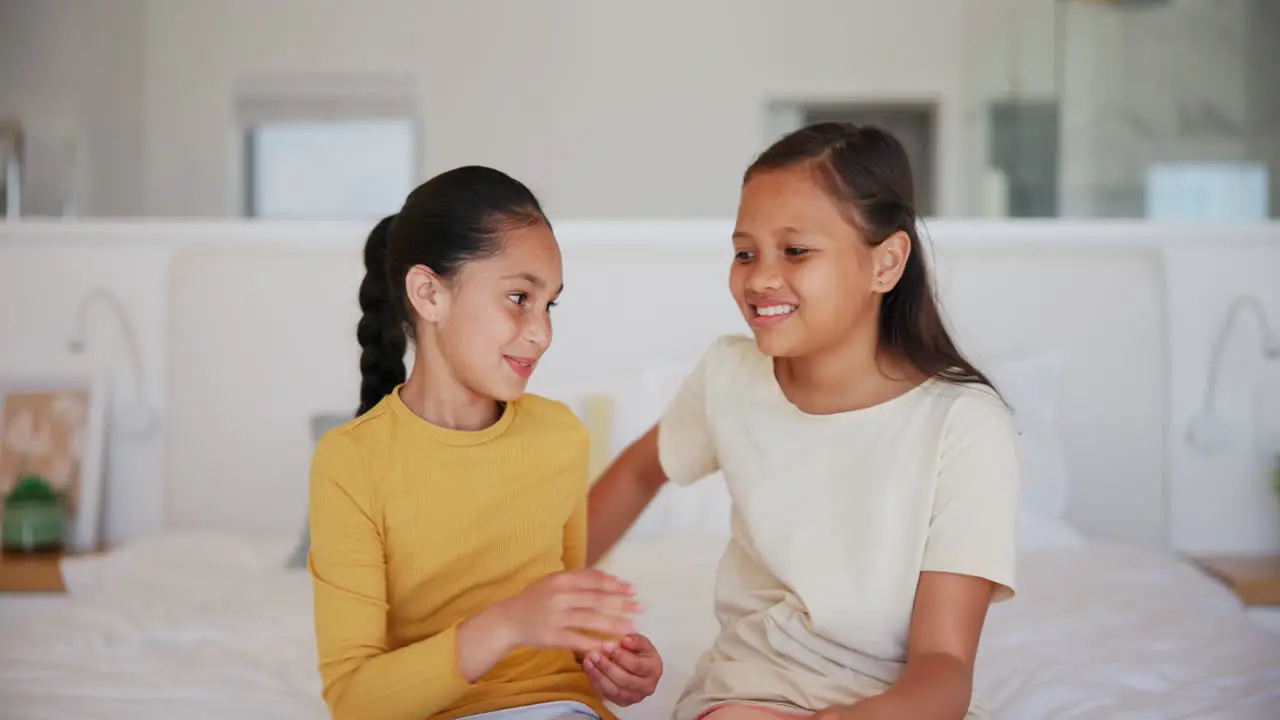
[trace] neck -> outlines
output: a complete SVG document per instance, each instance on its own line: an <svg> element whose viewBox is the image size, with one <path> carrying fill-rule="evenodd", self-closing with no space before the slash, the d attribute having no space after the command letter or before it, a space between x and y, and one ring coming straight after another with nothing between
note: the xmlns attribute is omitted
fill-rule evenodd
<svg viewBox="0 0 1280 720"><path fill-rule="evenodd" d="M881 403L903 392L921 381L919 374L903 363L886 355L880 347L876 319L872 313L871 321L853 329L845 339L838 343L805 356L776 359L774 363L776 377L785 394L800 409L815 414L826 414L862 409Z"/></svg>
<svg viewBox="0 0 1280 720"><path fill-rule="evenodd" d="M466 388L448 369L447 365L439 354L419 349L415 357L413 370L401 390L401 399L410 410L428 422L439 427L463 431L477 431L493 425L502 413L498 403L492 398L482 396Z"/></svg>
<svg viewBox="0 0 1280 720"><path fill-rule="evenodd" d="M778 358L775 363L779 379L789 388L801 394L813 396L832 395L846 395L850 389L864 384L868 378L881 374L877 362L878 358L876 337L863 332L858 332L839 344L799 357Z"/></svg>

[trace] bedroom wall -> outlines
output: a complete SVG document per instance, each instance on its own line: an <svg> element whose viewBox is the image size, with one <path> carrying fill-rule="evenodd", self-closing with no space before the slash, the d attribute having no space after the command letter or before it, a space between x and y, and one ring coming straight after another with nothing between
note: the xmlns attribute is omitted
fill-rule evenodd
<svg viewBox="0 0 1280 720"><path fill-rule="evenodd" d="M1177 549L1205 551L1275 550L1280 547L1280 502L1268 491L1260 462L1246 440L1252 432L1253 399L1263 369L1256 357L1257 336L1252 322L1241 322L1224 365L1221 414L1227 419L1234 444L1220 457L1204 457L1181 442L1202 395L1210 344L1232 295L1242 291L1257 292L1265 301L1274 323L1280 324L1280 289L1274 282L1274 269L1280 266L1280 227L1171 229L1089 224L1078 226L1081 244L1127 242L1164 248L1170 292L1168 462L1170 541ZM102 285L119 295L132 315L144 354L147 395L162 408L165 397L167 268L176 246L269 242L327 246L357 243L367 229L361 226L302 226L283 240L279 229L233 224L24 224L0 227L0 353L62 354L82 293ZM155 491L164 475L164 438L162 433L147 438L117 437L111 442L105 524L108 539L118 541L159 530L164 516ZM112 358L121 398L132 398L132 379L114 319L97 308L91 324L90 343ZM992 233L1031 248L1061 243L1064 231L1060 224L992 227ZM931 232L936 242L947 243L947 223L934 224ZM1103 287L1096 290L1124 303L1124 287ZM235 334L235 327L209 327L210 332ZM1159 368L1133 368L1134 373L1164 372Z"/></svg>
<svg viewBox="0 0 1280 720"><path fill-rule="evenodd" d="M914 99L940 102L939 215L988 216L983 180L989 146L988 102L999 99L1062 101L1061 210L1070 217L1131 217L1142 215L1142 174L1149 160L1261 158L1278 167L1269 31L1277 25L1270 0L1173 0L1155 8L1119 9L1098 3L1045 0L903 0L893 3L856 0L649 2L642 13L571 0L533 4L499 0L454 3L251 0L10 0L0 5L0 113L21 112L57 154L67 136L77 140L75 182L81 216L229 216L240 210L236 90L270 75L302 73L326 80L365 73L405 77L425 120L424 172L470 160L497 163L537 185L556 214L583 217L707 217L731 212L736 175L771 133L765 106L770 99ZM41 213L58 207L58 198L37 187L29 196Z"/></svg>
<svg viewBox="0 0 1280 720"><path fill-rule="evenodd" d="M1066 216L1108 218L1144 217L1146 210L1146 173L1152 164L1175 161L1213 162L1255 160L1269 163L1273 178L1280 173L1275 156L1280 119L1255 112L1254 106L1275 96L1274 81L1264 90L1255 80L1259 74L1275 78L1275 64L1251 35L1274 27L1266 7L1272 0L1170 0L1122 9L1091 2L1067 2L1061 31L1067 39L1062 70L1061 212Z"/></svg>
<svg viewBox="0 0 1280 720"><path fill-rule="evenodd" d="M20 82L0 85L0 111L31 109L38 121L49 107L76 129L96 167L113 142L95 130L111 124L129 152L111 153L111 169L127 192L111 199L111 177L86 177L83 214L204 217L237 215L239 208L236 155L240 141L233 109L236 89L272 73L302 73L327 77L366 73L408 76L426 124L425 173L463 162L495 162L544 191L550 209L560 216L686 217L715 216L731 212L737 175L767 137L765 104L771 97L941 100L941 136L947 148L961 147L966 73L965 5L1003 3L1008 0L967 0L963 2L845 0L650 2L640 11L574 0L536 3L497 0L434 4L404 0L288 2L284 0L111 0L86 6L76 0L10 0L0 7L0 29L25 41L0 44L0 57ZM945 214L958 215L964 188L963 153L949 149L939 161ZM127 79L116 73L122 63L102 62L104 53L142 57ZM83 68L74 78L58 69Z"/></svg>
<svg viewBox="0 0 1280 720"><path fill-rule="evenodd" d="M1170 292L1170 372L1174 382L1170 398L1169 484L1174 502L1169 506L1173 546L1203 552L1280 551L1280 502L1270 484L1271 463L1280 460L1272 454L1280 448L1280 359L1267 363L1261 357L1262 336L1257 318L1246 311L1236 318L1224 350L1218 388L1217 415L1222 419L1227 444L1219 454L1204 454L1187 443L1188 428L1203 406L1210 361L1210 350L1224 324L1229 305L1239 294L1252 294L1261 300L1271 324L1273 340L1280 342L1280 244L1276 235L1269 244L1226 248L1210 243L1169 252L1166 271Z"/></svg>
<svg viewBox="0 0 1280 720"><path fill-rule="evenodd" d="M112 0L86 3L73 0L6 0L0 4L0 117L19 114L28 132L29 172L23 206L34 215L58 215L61 211L63 179L70 176L81 215L106 216L140 215L144 207L143 156L145 151L142 121L145 112L146 0Z"/></svg>
<svg viewBox="0 0 1280 720"><path fill-rule="evenodd" d="M606 4L570 1L525 3L495 0L461 3L379 2L349 3L336 0L309 3L305 12L284 1L153 2L149 23L147 215L192 216L235 214L238 198L234 164L226 162L238 138L230 101L239 85L268 73L411 73L425 122L425 174L466 162L496 163L541 190L552 214L579 217L704 217L732 213L738 175L767 138L765 104L772 97L849 97L938 99L941 103L941 140L946 147L959 147L965 67L964 3L913 0L891 3L856 0L646 2L643 12ZM952 150L938 160L946 215L964 214L958 202L964 182L960 156Z"/></svg>
<svg viewBox="0 0 1280 720"><path fill-rule="evenodd" d="M765 104L772 99L908 99L940 102L939 215L970 216L988 213L981 180L988 149L987 103L995 99L1063 99L1064 208L1072 217L1115 213L1095 200L1116 195L1113 158L1118 150L1151 145L1145 138L1098 136L1098 127L1118 128L1114 100L1143 118L1165 118L1172 95L1130 93L1168 48L1143 14L1076 2L1062 13L1056 0L909 0L893 3L823 0L680 3L664 0L633 13L580 2L518 3L505 0L434 4L389 0L359 3L322 0L301 5L277 0L114 0L86 5L74 0L9 0L0 9L0 113L19 112L55 146L75 140L78 213L87 216L228 216L240 210L236 90L281 73L333 78L363 74L404 76L425 120L424 172L471 160L497 163L535 184L560 216L712 217L731 212L737 173L770 136ZM1181 35L1176 47L1198 59L1218 57L1217 33ZM1240 2L1212 18L1231 38L1243 27ZM29 196L40 212L56 211L59 199L35 187ZM1215 76L1207 86L1243 98L1243 73L1238 87Z"/></svg>
<svg viewBox="0 0 1280 720"><path fill-rule="evenodd" d="M147 397L158 407L163 408L167 277L171 249L162 244L134 242L111 226L81 229L74 226L0 225L0 355L26 357L60 356L66 353L82 298L93 288L103 287L117 296L133 320L145 370L144 386ZM103 519L106 539L112 542L155 531L163 517L157 494L151 491L163 478L163 430L145 438L113 437L108 442L106 467L108 487L104 499ZM127 349L115 317L99 305L94 307L88 323L86 347L109 360L116 397L131 397L136 382L129 369Z"/></svg>

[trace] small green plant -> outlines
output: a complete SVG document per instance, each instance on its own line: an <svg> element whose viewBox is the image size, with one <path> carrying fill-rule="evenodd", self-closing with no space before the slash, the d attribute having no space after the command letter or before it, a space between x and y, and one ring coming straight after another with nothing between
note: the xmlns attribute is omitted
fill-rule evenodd
<svg viewBox="0 0 1280 720"><path fill-rule="evenodd" d="M22 477L5 499L4 503L6 507L22 504L57 504L61 498L60 494L42 477L38 475L27 475Z"/></svg>
<svg viewBox="0 0 1280 720"><path fill-rule="evenodd" d="M1279 498L1280 496L1280 453L1278 453L1273 457L1272 468L1272 482L1273 488Z"/></svg>
<svg viewBox="0 0 1280 720"><path fill-rule="evenodd" d="M61 550L64 545L64 536L67 526L65 498L45 478L35 474L27 474L20 477L19 481L4 499L4 510L3 519L0 523L0 546L6 552L36 552Z"/></svg>

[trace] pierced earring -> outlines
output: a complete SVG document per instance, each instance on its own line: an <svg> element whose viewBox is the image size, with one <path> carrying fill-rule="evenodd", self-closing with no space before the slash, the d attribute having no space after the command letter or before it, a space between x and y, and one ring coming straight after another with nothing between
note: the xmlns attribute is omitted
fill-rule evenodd
<svg viewBox="0 0 1280 720"><path fill-rule="evenodd" d="M884 283L883 281L877 281L877 286L879 287L883 287Z"/></svg>

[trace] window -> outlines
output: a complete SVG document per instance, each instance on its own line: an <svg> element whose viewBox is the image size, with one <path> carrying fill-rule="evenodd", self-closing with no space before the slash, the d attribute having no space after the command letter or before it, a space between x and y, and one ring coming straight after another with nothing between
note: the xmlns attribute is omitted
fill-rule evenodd
<svg viewBox="0 0 1280 720"><path fill-rule="evenodd" d="M990 104L989 165L1000 173L1004 181L1001 215L1018 218L1056 217L1058 213L1058 180L1059 110L1056 101L1015 100L1000 100Z"/></svg>
<svg viewBox="0 0 1280 720"><path fill-rule="evenodd" d="M1268 169L1265 164L1253 162L1232 162L1210 163L1177 162L1155 164L1148 168L1146 175L1146 214L1148 218L1161 220L1248 221L1266 221L1269 215L1268 202L1269 194Z"/></svg>
<svg viewBox="0 0 1280 720"><path fill-rule="evenodd" d="M254 218L300 220L358 220L381 217L396 211L416 184L418 161L415 122L405 119L374 119L366 120L301 120L267 121L251 125L246 132L246 213Z"/></svg>
<svg viewBox="0 0 1280 720"><path fill-rule="evenodd" d="M277 220L373 220L397 211L410 191L420 182L422 157L416 95L419 80L414 74L346 73L289 73L281 74L253 74L238 79L235 95L235 112L242 135L240 162L244 216Z"/></svg>
<svg viewBox="0 0 1280 720"><path fill-rule="evenodd" d="M903 146L912 169L917 210L921 216L934 216L937 211L935 170L937 153L937 108L934 102L879 103L875 102L774 102L768 108L767 125L771 135L766 142L772 143L778 136L810 124L827 121L848 122L858 125L875 124L891 132Z"/></svg>

